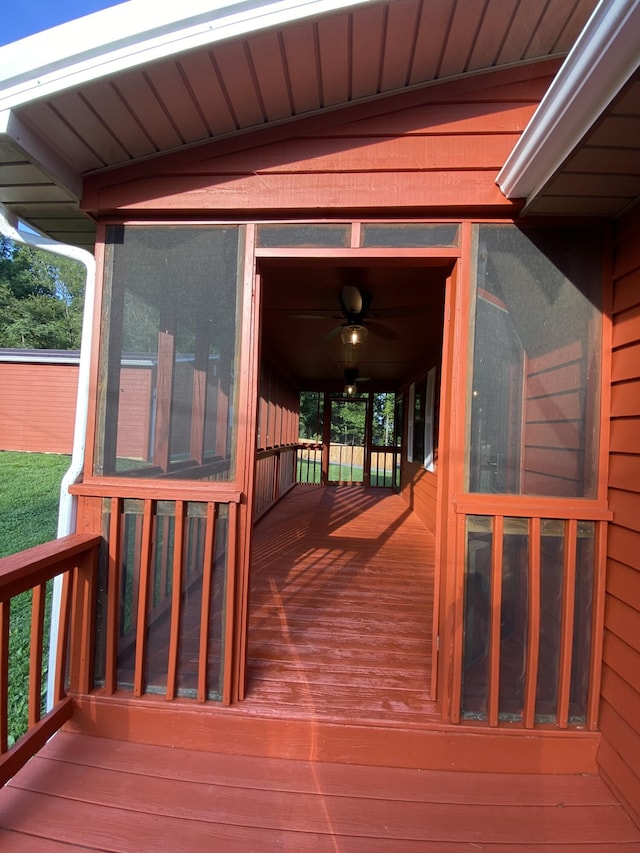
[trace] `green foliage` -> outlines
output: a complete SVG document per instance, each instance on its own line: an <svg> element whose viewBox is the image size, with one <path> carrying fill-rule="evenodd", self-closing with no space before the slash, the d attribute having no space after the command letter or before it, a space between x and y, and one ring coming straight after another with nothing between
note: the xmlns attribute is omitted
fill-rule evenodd
<svg viewBox="0 0 640 853"><path fill-rule="evenodd" d="M69 464L69 457L59 455L0 452L0 557L9 555L55 538L56 532L60 482ZM11 601L9 652L9 743L13 743L26 729L27 713L27 690L29 670L29 651L31 608L31 592L25 592ZM48 588L45 628L45 643L42 678L43 691L46 686L50 605L50 588Z"/></svg>
<svg viewBox="0 0 640 853"><path fill-rule="evenodd" d="M364 433L366 409L365 404L356 400L336 403L332 406L332 441L348 444L362 444L364 440ZM395 393L373 393L372 442L374 446L391 446L394 439ZM305 439L322 440L323 404L323 394L319 392L300 392L300 418L299 437Z"/></svg>
<svg viewBox="0 0 640 853"><path fill-rule="evenodd" d="M84 291L84 268L78 263L26 246L16 244L6 238L0 237L0 347L26 348L77 349L80 345Z"/></svg>
<svg viewBox="0 0 640 853"><path fill-rule="evenodd" d="M322 440L322 418L323 396L321 392L300 392L300 410L299 433L300 438L308 439L318 441Z"/></svg>
<svg viewBox="0 0 640 853"><path fill-rule="evenodd" d="M373 411L372 440L374 445L380 447L391 446L394 442L395 393L377 393L373 395Z"/></svg>

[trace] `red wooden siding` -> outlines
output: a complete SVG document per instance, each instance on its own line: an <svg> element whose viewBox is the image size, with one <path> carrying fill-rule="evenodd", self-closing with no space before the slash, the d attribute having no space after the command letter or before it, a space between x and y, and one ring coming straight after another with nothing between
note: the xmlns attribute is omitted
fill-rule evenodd
<svg viewBox="0 0 640 853"><path fill-rule="evenodd" d="M340 207L379 210L382 197L387 207L418 208L456 205L510 208L493 180L547 87L554 66L546 64L494 74L489 86L486 79L458 82L376 104L353 107L347 112L337 112L333 125L326 118L305 120L296 125L293 139L291 129L276 129L253 135L248 150L239 150L241 140L211 144L186 154L163 158L159 164L147 163L87 179L82 207L92 210L168 211L173 210L296 210Z"/></svg>
<svg viewBox="0 0 640 853"><path fill-rule="evenodd" d="M638 631L640 619L640 212L638 208L619 224L615 256L614 279L611 432L609 499L614 519L609 529L603 674L600 724L604 738L598 759L602 773L631 808L640 816L640 635Z"/></svg>
<svg viewBox="0 0 640 853"><path fill-rule="evenodd" d="M151 404L153 387L152 382L153 377L151 368L124 368L121 373L119 418L129 424L131 428L120 431L117 451L118 455L124 456L134 459L147 459L151 427ZM140 400L148 400L148 405L142 407Z"/></svg>
<svg viewBox="0 0 640 853"><path fill-rule="evenodd" d="M43 363L6 361L0 360L0 450L13 451L46 452L70 454L72 449L78 377L78 364Z"/></svg>
<svg viewBox="0 0 640 853"><path fill-rule="evenodd" d="M428 471L419 462L408 463L405 458L402 468L401 494L416 514L430 531L435 532L437 483L437 473Z"/></svg>
<svg viewBox="0 0 640 853"><path fill-rule="evenodd" d="M571 497L581 494L584 476L584 437L579 429L586 390L581 364L583 364L582 343L578 341L558 351L553 351L528 361L526 366L524 412L523 493ZM553 474L540 472L553 470Z"/></svg>

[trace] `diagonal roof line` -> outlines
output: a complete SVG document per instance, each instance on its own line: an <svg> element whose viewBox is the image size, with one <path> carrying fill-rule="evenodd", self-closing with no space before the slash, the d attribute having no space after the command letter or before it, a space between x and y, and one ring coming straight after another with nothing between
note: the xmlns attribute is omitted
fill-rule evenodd
<svg viewBox="0 0 640 853"><path fill-rule="evenodd" d="M601 0L495 180L507 199L526 198L530 203L541 191L592 127L595 119L603 113L639 66L638 35L640 31L640 0Z"/></svg>

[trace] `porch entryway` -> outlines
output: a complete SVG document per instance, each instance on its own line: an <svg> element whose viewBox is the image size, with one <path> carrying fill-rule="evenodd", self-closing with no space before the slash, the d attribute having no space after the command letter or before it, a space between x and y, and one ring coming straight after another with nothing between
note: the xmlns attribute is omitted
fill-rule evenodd
<svg viewBox="0 0 640 853"><path fill-rule="evenodd" d="M394 724L418 724L438 716L436 705L430 698L434 557L434 537L402 498L388 489L368 488L356 485L332 487L297 485L254 528L251 578L247 693L244 708L275 715Z"/></svg>

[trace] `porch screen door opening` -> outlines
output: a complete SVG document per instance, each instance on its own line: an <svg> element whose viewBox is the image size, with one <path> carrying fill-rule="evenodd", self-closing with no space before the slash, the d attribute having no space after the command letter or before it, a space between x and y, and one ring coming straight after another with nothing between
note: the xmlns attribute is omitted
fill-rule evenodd
<svg viewBox="0 0 640 853"><path fill-rule="evenodd" d="M328 482L332 484L364 484L368 478L365 473L367 463L366 456L367 439L366 432L368 399L357 399L339 398L331 400Z"/></svg>

